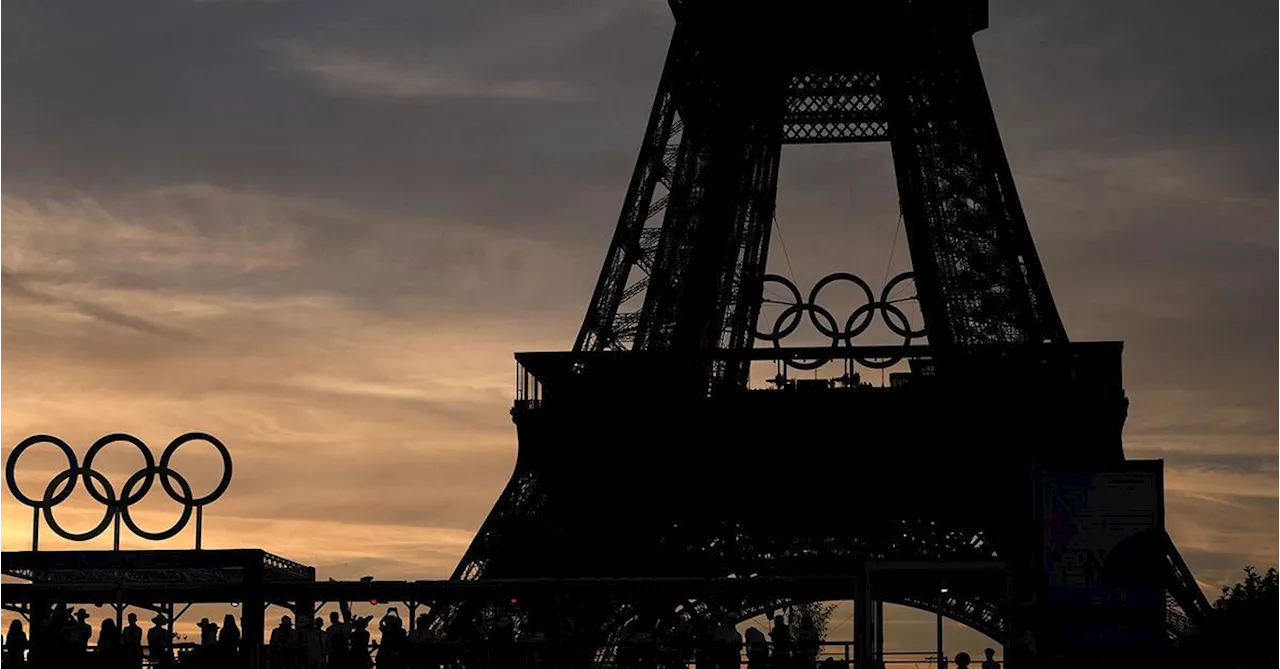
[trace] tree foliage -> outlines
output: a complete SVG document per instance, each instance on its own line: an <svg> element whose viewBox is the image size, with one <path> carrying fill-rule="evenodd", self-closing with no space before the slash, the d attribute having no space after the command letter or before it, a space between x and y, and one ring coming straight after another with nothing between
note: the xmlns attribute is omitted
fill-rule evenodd
<svg viewBox="0 0 1280 669"><path fill-rule="evenodd" d="M1213 603L1214 618L1191 638L1183 642L1175 655L1175 665L1191 667L1221 667L1225 669L1270 669L1277 666L1277 630L1280 625L1280 594L1277 587L1277 571L1274 567L1261 574L1250 566L1244 568L1244 580L1222 588L1221 596Z"/></svg>
<svg viewBox="0 0 1280 669"><path fill-rule="evenodd" d="M1218 614L1231 618L1244 618L1268 612L1272 615L1276 614L1278 576L1276 568L1268 569L1265 574L1259 574L1253 566L1244 567L1245 579L1241 582L1228 586L1221 586L1222 593L1213 605Z"/></svg>
<svg viewBox="0 0 1280 669"><path fill-rule="evenodd" d="M787 623L793 637L793 646L798 659L808 660L808 664L803 666L815 666L821 648L820 644L824 641L829 630L830 618L837 605L822 602L809 602L788 607ZM812 638L810 644L806 644L801 631L809 627Z"/></svg>

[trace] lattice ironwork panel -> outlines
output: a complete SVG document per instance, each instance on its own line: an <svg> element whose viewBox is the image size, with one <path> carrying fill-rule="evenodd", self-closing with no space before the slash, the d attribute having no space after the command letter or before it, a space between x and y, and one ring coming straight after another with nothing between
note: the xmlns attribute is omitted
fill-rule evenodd
<svg viewBox="0 0 1280 669"><path fill-rule="evenodd" d="M912 597L889 598L888 602L908 606L933 613L940 613L945 617L960 623L993 639L1003 638L1007 632L1007 623L997 603L970 598L947 595L940 599Z"/></svg>
<svg viewBox="0 0 1280 669"><path fill-rule="evenodd" d="M884 141L888 139L884 102L879 87L879 75L871 72L810 72L794 78L788 88L787 110L783 120L783 142L788 143L822 143Z"/></svg>
<svg viewBox="0 0 1280 669"><path fill-rule="evenodd" d="M169 584L173 585L199 583L239 583L243 581L243 570L236 568L173 568L151 569L123 568L121 569L72 569L38 570L34 571L32 581L40 583L63 583L74 584L97 583L138 583Z"/></svg>
<svg viewBox="0 0 1280 669"><path fill-rule="evenodd" d="M265 579L269 581L283 581L290 580L313 581L315 577L315 569L273 554L265 553L263 557L264 573Z"/></svg>

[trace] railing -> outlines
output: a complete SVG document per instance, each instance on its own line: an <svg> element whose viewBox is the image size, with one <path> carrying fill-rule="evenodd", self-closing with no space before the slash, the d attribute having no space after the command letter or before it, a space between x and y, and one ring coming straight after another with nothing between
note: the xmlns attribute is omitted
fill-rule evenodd
<svg viewBox="0 0 1280 669"><path fill-rule="evenodd" d="M519 640L506 644L483 642L464 643L441 641L410 643L395 652L405 669L551 669L561 667L580 669L693 669L701 664L697 656L717 652L711 648L677 647L658 641L639 641L603 648L578 648L545 640ZM810 655L811 661L798 652L782 659L777 657L772 643L763 644L763 653L758 655L741 647L737 658L743 669L857 669L853 641L821 641ZM142 665L149 667L177 667L189 669L221 669L245 663L242 654L217 645L181 642L173 644L167 661L147 648L142 649ZM886 651L873 658L872 667L897 666L935 669L939 666L937 651ZM129 651L118 651L110 656L99 647L91 646L55 657L80 664L86 669L119 665L116 660L126 657ZM256 667L273 669L273 660L292 668L305 652L300 648L275 648L263 643L258 649ZM381 649L376 640L365 651L375 662ZM949 666L950 658L943 655L942 666ZM4 647L4 660L10 660L9 649ZM588 659L593 652L606 659Z"/></svg>
<svg viewBox="0 0 1280 669"><path fill-rule="evenodd" d="M542 407L548 387L560 387L587 378L605 378L660 385L667 381L673 386L699 378L698 369L717 364L772 365L771 373L753 367L749 389L798 390L859 389L869 387L899 388L935 376L940 354L929 346L843 346L823 347L756 348L685 353L655 351L555 352L520 353L516 355L516 410ZM985 378L994 369L1030 377L1048 371L1080 383L1122 392L1120 356L1123 346L1117 342L1083 342L1085 343L973 347L945 359L966 374ZM819 369L828 377L815 378Z"/></svg>
<svg viewBox="0 0 1280 669"><path fill-rule="evenodd" d="M315 581L315 568L304 565L270 553L264 553L263 560L263 565L268 574L268 580L288 579L290 580Z"/></svg>
<svg viewBox="0 0 1280 669"><path fill-rule="evenodd" d="M517 360L516 369L516 401L529 409L540 405L542 392L541 382L521 363Z"/></svg>

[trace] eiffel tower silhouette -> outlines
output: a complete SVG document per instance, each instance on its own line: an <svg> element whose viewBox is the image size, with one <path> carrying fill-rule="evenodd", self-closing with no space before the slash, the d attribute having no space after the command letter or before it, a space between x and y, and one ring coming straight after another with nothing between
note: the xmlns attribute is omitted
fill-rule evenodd
<svg viewBox="0 0 1280 669"><path fill-rule="evenodd" d="M572 352L519 354L520 385L513 413L520 454L512 478L453 575L455 579L610 577L729 577L858 574L866 562L1007 563L1009 582L950 583L941 597L936 582L880 591L872 598L940 612L1001 641L1056 624L1038 610L1027 613L1017 603L1036 602L1044 571L1030 490L1036 469L1123 466L1121 433L1128 406L1121 380L1119 343L1069 343L1030 235L979 67L972 36L987 26L986 3L933 1L734 3L671 0L675 29L634 171L599 278ZM876 291L854 274L828 276L809 295L765 270L783 145L889 142L913 271ZM632 629L654 630L723 613L739 620L801 600L798 596L635 600L605 599L576 608L576 617L602 647ZM861 287L868 301L843 324L817 303L819 289L837 280ZM927 337L928 346L862 347L854 339L877 314L908 342ZM795 298L773 327L760 321L765 281L779 281ZM785 348L780 341L806 315L833 344L827 348ZM914 282L923 325L916 328L890 300L890 287ZM842 364L838 378L807 384L786 377L790 368L810 369ZM899 369L888 388L859 383L859 369ZM779 372L773 390L752 387L753 365L764 362ZM1201 606L1184 567L1171 584L1189 608ZM874 615L863 605L854 637L863 642L876 636ZM1180 561L1170 543L1152 568Z"/></svg>

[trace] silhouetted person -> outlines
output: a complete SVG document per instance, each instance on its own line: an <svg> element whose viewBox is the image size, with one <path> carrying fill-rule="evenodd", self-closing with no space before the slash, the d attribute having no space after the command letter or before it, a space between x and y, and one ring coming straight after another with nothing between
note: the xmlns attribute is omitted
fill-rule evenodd
<svg viewBox="0 0 1280 669"><path fill-rule="evenodd" d="M207 617L202 619L196 624L200 631L200 639L199 646L191 653L197 667L212 669L217 666L217 642L218 624L211 622Z"/></svg>
<svg viewBox="0 0 1280 669"><path fill-rule="evenodd" d="M287 615L281 617L279 625L272 630L268 643L271 669L295 669L292 659L296 654L296 634L293 627L291 618Z"/></svg>
<svg viewBox="0 0 1280 669"><path fill-rule="evenodd" d="M418 614L414 628L410 633L409 638L411 665L416 669L438 669L439 663L437 652L437 637L429 625L429 617L426 613Z"/></svg>
<svg viewBox="0 0 1280 669"><path fill-rule="evenodd" d="M30 645L21 620L13 619L10 624L6 641L4 661L9 662L11 667L20 667L25 666L27 651Z"/></svg>
<svg viewBox="0 0 1280 669"><path fill-rule="evenodd" d="M48 652L41 649L39 666L65 666L76 662L75 652L79 635L79 628L73 616L73 612L63 603L58 603L48 624L46 645Z"/></svg>
<svg viewBox="0 0 1280 669"><path fill-rule="evenodd" d="M971 658L967 652L958 652L955 658L955 662L957 669L968 669L971 662Z"/></svg>
<svg viewBox="0 0 1280 669"><path fill-rule="evenodd" d="M299 640L305 665L309 669L322 669L324 664L323 619L318 617L299 626Z"/></svg>
<svg viewBox="0 0 1280 669"><path fill-rule="evenodd" d="M748 662L748 669L767 669L768 663L768 644L765 636L760 630L753 626L747 629L745 637Z"/></svg>
<svg viewBox="0 0 1280 669"><path fill-rule="evenodd" d="M349 665L352 669L367 669L370 665L370 634L367 627L371 617L359 617L355 619L350 639L350 653L351 661Z"/></svg>
<svg viewBox="0 0 1280 669"><path fill-rule="evenodd" d="M127 618L128 624L121 631L121 644L125 658L126 666L136 669L142 667L143 657L142 643L143 639L143 631L137 623L137 614L129 613Z"/></svg>
<svg viewBox="0 0 1280 669"><path fill-rule="evenodd" d="M380 621L379 625L380 637L380 646L378 652L377 664L379 669L404 669L408 647L408 639L407 634L403 627L403 622L396 609L390 608Z"/></svg>
<svg viewBox="0 0 1280 669"><path fill-rule="evenodd" d="M235 617L228 613L224 618L224 622L217 639L219 667L230 667L237 665L237 655L240 648L241 636Z"/></svg>
<svg viewBox="0 0 1280 669"><path fill-rule="evenodd" d="M200 646L211 646L215 644L217 640L218 624L211 622L207 617L202 619L196 624L200 630Z"/></svg>
<svg viewBox="0 0 1280 669"><path fill-rule="evenodd" d="M995 651L993 648L984 648L985 659L981 665L981 669L1000 669L1000 663L994 659Z"/></svg>
<svg viewBox="0 0 1280 669"><path fill-rule="evenodd" d="M74 616L74 621L69 621L64 630L64 636L71 656L78 665L87 664L88 644L92 636L92 626L85 621L91 616L82 608L77 610Z"/></svg>
<svg viewBox="0 0 1280 669"><path fill-rule="evenodd" d="M324 630L323 643L328 663L330 669L346 669L350 661L349 644L349 638L350 632L342 621L338 612L330 612L330 625Z"/></svg>
<svg viewBox="0 0 1280 669"><path fill-rule="evenodd" d="M773 646L773 663L774 669L782 669L789 666L792 649L792 639L790 629L782 615L776 615L774 619L774 626L770 633Z"/></svg>
<svg viewBox="0 0 1280 669"><path fill-rule="evenodd" d="M68 645L64 637L64 631L70 620L70 614L65 604L60 602L54 605L45 621L37 628L33 630L33 636L34 644L32 661L39 666L56 666L67 661L67 651Z"/></svg>
<svg viewBox="0 0 1280 669"><path fill-rule="evenodd" d="M124 666L124 656L122 651L120 630L118 629L114 620L106 617L101 624L98 637L96 652L99 657L98 666L111 669L117 669Z"/></svg>
<svg viewBox="0 0 1280 669"><path fill-rule="evenodd" d="M173 666L172 641L173 634L164 625L166 621L163 615L158 615L152 618L153 626L147 630L147 647L152 666L161 667L167 669Z"/></svg>

